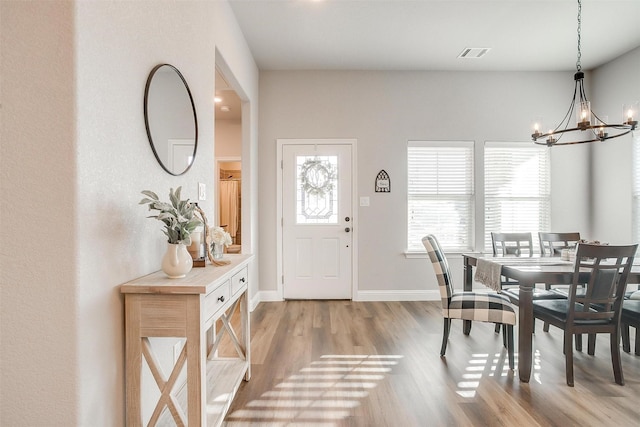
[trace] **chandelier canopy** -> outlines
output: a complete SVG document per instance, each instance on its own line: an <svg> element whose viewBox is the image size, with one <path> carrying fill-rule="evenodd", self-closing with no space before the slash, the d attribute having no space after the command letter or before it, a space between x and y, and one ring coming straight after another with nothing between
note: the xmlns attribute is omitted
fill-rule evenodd
<svg viewBox="0 0 640 427"><path fill-rule="evenodd" d="M554 129L543 134L542 129L542 120L538 119L534 121L532 139L536 144L550 146L567 145L603 141L625 135L634 130L637 125L639 105L638 101L623 106L623 122L618 124L609 123L607 116L599 117L592 111L584 89L584 74L581 67L581 0L578 0L577 33L577 53L576 72L574 76L574 93L568 110L564 118ZM576 138L569 141L561 140L566 135L572 135ZM576 123L575 127L570 127L571 120L575 112Z"/></svg>

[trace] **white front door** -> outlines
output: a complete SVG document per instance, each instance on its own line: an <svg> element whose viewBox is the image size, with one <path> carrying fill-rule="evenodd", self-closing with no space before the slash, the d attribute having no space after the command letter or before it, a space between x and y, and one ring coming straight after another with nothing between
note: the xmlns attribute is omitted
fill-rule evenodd
<svg viewBox="0 0 640 427"><path fill-rule="evenodd" d="M282 246L283 295L285 299L352 299L352 230L353 226L352 211L352 146L348 144L317 143L313 144L282 145Z"/></svg>

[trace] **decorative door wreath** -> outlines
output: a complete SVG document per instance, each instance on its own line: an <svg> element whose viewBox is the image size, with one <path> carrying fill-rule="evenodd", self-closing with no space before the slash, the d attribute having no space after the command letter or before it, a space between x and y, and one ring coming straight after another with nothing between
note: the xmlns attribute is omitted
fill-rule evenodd
<svg viewBox="0 0 640 427"><path fill-rule="evenodd" d="M328 193L332 191L334 186L333 182L336 178L336 173L335 168L329 163L315 158L306 160L301 166L300 179L302 189L307 193L320 197L324 197Z"/></svg>

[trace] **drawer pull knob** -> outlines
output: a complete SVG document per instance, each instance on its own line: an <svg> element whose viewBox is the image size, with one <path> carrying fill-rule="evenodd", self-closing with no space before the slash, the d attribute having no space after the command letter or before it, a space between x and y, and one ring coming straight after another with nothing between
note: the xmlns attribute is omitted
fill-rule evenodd
<svg viewBox="0 0 640 427"><path fill-rule="evenodd" d="M222 296L218 297L218 301L223 302L224 302L225 299L223 294Z"/></svg>
<svg viewBox="0 0 640 427"><path fill-rule="evenodd" d="M242 283L246 282L245 281L245 279L243 276L239 281Z"/></svg>

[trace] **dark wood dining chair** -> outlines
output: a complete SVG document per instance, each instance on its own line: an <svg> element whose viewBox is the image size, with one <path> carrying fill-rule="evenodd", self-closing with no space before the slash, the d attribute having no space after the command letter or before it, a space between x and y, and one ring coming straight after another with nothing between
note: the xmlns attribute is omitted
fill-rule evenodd
<svg viewBox="0 0 640 427"><path fill-rule="evenodd" d="M579 232L563 232L559 233L553 232L539 232L538 234L540 246L540 251L542 256L560 256L562 249L574 249L576 245L581 239Z"/></svg>
<svg viewBox="0 0 640 427"><path fill-rule="evenodd" d="M635 347L634 351L635 355L640 356L640 338L639 334L640 330L640 300L636 299L625 299L622 304L621 327L621 334L623 349L626 352L630 353L630 327L635 327Z"/></svg>
<svg viewBox="0 0 640 427"><path fill-rule="evenodd" d="M607 332L610 336L611 355L615 380L616 384L625 385L620 358L620 338L622 305L628 276L638 245L614 246L585 244L580 243L577 248L575 267L572 281L567 299L555 300L533 300L533 313L534 317L564 330L564 349L566 369L566 381L569 386L574 386L572 341L575 334L590 334L589 355L595 350L595 334Z"/></svg>
<svg viewBox="0 0 640 427"><path fill-rule="evenodd" d="M532 234L529 232L515 232L511 233L491 232L492 247L494 256L506 256L510 255L515 256L533 256L533 249Z"/></svg>
<svg viewBox="0 0 640 427"><path fill-rule="evenodd" d="M514 369L514 351L513 328L516 323L516 307L504 296L495 292L455 291L446 257L436 237L430 234L424 237L422 241L431 261L439 287L441 298L444 324L443 338L440 355L445 356L452 318L457 319L495 323L504 326L504 333L503 342L508 352L508 360L510 369Z"/></svg>
<svg viewBox="0 0 640 427"><path fill-rule="evenodd" d="M505 233L491 232L493 256L530 256L534 255L532 233L528 232L521 232ZM512 303L519 303L519 282L503 278L501 281L502 293L509 297ZM534 289L533 294L533 299L560 299L565 297L560 294L547 289ZM542 329L547 333L549 329L549 325L545 323ZM496 324L495 333L499 332L500 326Z"/></svg>
<svg viewBox="0 0 640 427"><path fill-rule="evenodd" d="M493 256L533 256L533 251L532 236L530 232L500 233L496 232L491 232L491 237L493 253ZM510 287L516 287L520 284L517 281L509 280L502 278L501 285L503 289Z"/></svg>
<svg viewBox="0 0 640 427"><path fill-rule="evenodd" d="M579 232L538 232L541 256L560 257L563 249L571 249L575 250L576 245L581 239ZM553 291L565 299L568 294L567 290L570 284L561 284L553 286ZM576 336L576 350L582 351L582 336ZM552 286L548 284L544 284L546 291L552 291ZM545 322L543 330L548 333L549 328L549 324ZM560 299L558 298L549 298L552 299Z"/></svg>

